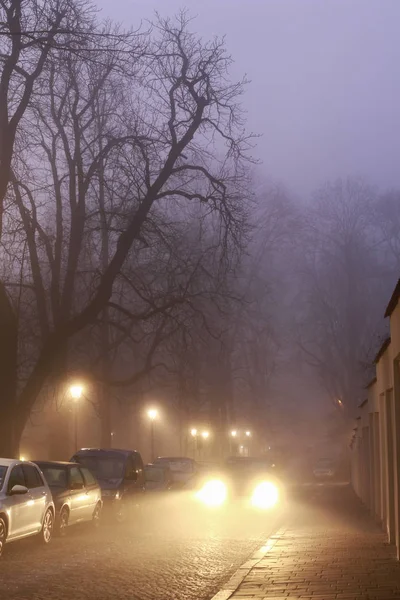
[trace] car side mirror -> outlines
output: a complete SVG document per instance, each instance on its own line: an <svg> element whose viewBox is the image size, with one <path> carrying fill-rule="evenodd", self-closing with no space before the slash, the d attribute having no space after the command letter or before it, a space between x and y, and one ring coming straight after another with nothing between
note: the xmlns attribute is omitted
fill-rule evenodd
<svg viewBox="0 0 400 600"><path fill-rule="evenodd" d="M10 491L10 495L22 495L28 493L28 489L26 486L20 485L14 485Z"/></svg>
<svg viewBox="0 0 400 600"><path fill-rule="evenodd" d="M71 484L71 489L74 490L82 490L84 488L84 484L83 483L75 482Z"/></svg>

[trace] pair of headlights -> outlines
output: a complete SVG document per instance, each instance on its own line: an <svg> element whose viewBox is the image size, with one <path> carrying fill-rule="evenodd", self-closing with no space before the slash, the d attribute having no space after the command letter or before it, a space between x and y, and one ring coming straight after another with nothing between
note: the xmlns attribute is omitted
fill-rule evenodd
<svg viewBox="0 0 400 600"><path fill-rule="evenodd" d="M279 502L279 492L278 488L274 483L265 481L257 484L254 489L251 498L251 503L253 507L266 510L274 507ZM225 483L220 480L211 480L206 483L196 495L199 500L205 504L212 507L217 507L222 505L226 502L228 495L228 489Z"/></svg>

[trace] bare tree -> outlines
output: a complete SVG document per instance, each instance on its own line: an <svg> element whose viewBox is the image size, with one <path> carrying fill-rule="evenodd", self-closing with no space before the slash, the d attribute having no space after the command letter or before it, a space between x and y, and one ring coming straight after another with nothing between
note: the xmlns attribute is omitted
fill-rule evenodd
<svg viewBox="0 0 400 600"><path fill-rule="evenodd" d="M0 423L1 452L15 455L21 434L39 393L71 338L96 321L108 307L123 276L124 268L146 242L146 233L160 210L172 214L186 203L198 205L202 218L212 222L222 249L221 257L226 263L242 242L243 225L246 214L244 169L250 139L244 132L238 99L243 89L243 83L229 84L227 75L230 59L219 39L205 45L188 31L188 20L184 12L176 21L160 20L155 25L156 33L148 39L146 52L139 56L134 70L122 68L117 56L88 61L59 49L42 80L42 92L51 96L50 106L37 100L30 111L29 122L36 131L34 157L31 146L14 169L12 199L19 211L11 208L7 217L7 238L3 247L4 253L14 250L3 268L15 274L14 256L18 255L24 279L25 303L29 305L39 329L23 370L23 381L15 393L2 394L2 414L11 415ZM100 213L107 214L108 239L107 250L96 263L102 247ZM13 281L7 288L16 307L21 288ZM97 109L108 117L100 132L96 115ZM104 192L105 208L100 210L100 185ZM20 340L23 333L17 323ZM26 247L21 241L26 234Z"/></svg>
<svg viewBox="0 0 400 600"><path fill-rule="evenodd" d="M381 329L381 314L385 293L382 284L382 271L377 250L377 234L373 214L375 198L374 190L363 182L349 179L327 184L316 193L315 200L308 214L308 225L304 247L304 261L300 260L302 301L299 305L299 315L301 334L301 345L306 359L315 369L336 408L352 413L362 398L363 388L369 377L369 365L376 347L376 340Z"/></svg>

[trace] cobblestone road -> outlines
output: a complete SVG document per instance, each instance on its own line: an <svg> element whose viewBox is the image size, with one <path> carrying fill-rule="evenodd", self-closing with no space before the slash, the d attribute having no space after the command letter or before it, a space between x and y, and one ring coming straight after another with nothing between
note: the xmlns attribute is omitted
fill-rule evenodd
<svg viewBox="0 0 400 600"><path fill-rule="evenodd" d="M211 597L229 577L280 524L281 518L278 514L261 517L243 509L234 508L226 512L199 510L190 503L181 500L153 508L150 517L142 517L138 523L122 526L105 525L98 531L76 526L65 539L54 539L49 547L41 548L32 539L8 545L0 565L0 598L10 600L190 600L205 600Z"/></svg>

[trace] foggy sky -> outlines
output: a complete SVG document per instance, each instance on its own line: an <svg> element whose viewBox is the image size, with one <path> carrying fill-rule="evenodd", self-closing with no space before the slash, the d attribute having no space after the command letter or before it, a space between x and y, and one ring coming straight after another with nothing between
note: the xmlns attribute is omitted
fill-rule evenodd
<svg viewBox="0 0 400 600"><path fill-rule="evenodd" d="M152 18L156 9L164 16L172 15L185 6L197 17L191 28L206 38L216 35L226 35L227 46L236 61L231 75L237 79L246 73L251 82L243 101L248 114L248 129L263 135L254 153L263 163L261 169L267 178L282 182L295 194L306 198L312 190L327 179L350 175L363 177L382 188L400 186L400 44L398 34L400 19L400 0L96 0L104 16L137 27L141 19Z"/></svg>

